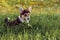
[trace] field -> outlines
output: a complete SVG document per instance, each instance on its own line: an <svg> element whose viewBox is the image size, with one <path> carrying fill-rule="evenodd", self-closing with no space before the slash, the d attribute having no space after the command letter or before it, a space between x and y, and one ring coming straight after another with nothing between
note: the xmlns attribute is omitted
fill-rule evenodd
<svg viewBox="0 0 60 40"><path fill-rule="evenodd" d="M0 40L60 40L60 14L56 14L56 13L54 14L54 13L52 13L50 14L48 13L48 14L45 14L45 13L40 13L39 15L33 14L33 12L31 13L31 20L30 20L30 25L31 25L30 27L32 28L30 28L29 29L27 28L26 29L24 27L27 27L27 24L20 24L20 25L12 26L12 27L8 26L4 23L4 19L5 17L10 17L11 19L15 19L18 16L18 13L15 14L7 14L8 15L4 14L4 15L0 14ZM29 27L29 26L28 26Z"/></svg>
<svg viewBox="0 0 60 40"><path fill-rule="evenodd" d="M35 0L36 1L32 0L27 1L29 0L0 0L0 40L60 40L60 0L45 0L47 1L43 0L37 0L39 1ZM20 5L23 5L24 8L27 8L28 6L32 6L32 10L30 18L31 17L29 24L31 25L27 25L26 23L22 23L18 25L14 26L7 26L5 22L4 23L4 18L8 17L12 18L10 19L12 20L16 19L19 15L19 11Z"/></svg>

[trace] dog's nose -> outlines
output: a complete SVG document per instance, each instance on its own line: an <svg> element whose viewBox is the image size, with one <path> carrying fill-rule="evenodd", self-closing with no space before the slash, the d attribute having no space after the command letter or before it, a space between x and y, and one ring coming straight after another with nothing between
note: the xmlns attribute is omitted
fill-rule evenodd
<svg viewBox="0 0 60 40"><path fill-rule="evenodd" d="M25 16L27 16L26 13Z"/></svg>

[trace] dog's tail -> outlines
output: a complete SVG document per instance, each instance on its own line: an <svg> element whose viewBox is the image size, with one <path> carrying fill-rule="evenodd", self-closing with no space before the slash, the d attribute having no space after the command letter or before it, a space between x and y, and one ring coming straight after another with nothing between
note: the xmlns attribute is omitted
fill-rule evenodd
<svg viewBox="0 0 60 40"><path fill-rule="evenodd" d="M8 24L10 19L11 18L7 17L4 19L5 23L7 23Z"/></svg>

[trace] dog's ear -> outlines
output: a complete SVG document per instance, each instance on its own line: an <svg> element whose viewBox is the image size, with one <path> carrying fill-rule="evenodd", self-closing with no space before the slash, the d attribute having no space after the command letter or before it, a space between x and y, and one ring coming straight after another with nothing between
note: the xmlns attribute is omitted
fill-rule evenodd
<svg viewBox="0 0 60 40"><path fill-rule="evenodd" d="M22 13L24 9L23 8L21 5L20 9L20 13Z"/></svg>
<svg viewBox="0 0 60 40"><path fill-rule="evenodd" d="M32 8L32 6L29 6L28 10L31 12Z"/></svg>

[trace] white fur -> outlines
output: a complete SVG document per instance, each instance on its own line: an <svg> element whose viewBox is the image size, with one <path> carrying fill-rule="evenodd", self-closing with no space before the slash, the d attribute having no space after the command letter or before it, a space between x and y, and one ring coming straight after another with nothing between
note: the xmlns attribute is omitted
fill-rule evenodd
<svg viewBox="0 0 60 40"><path fill-rule="evenodd" d="M8 19L9 20L10 20L9 16Z"/></svg>
<svg viewBox="0 0 60 40"><path fill-rule="evenodd" d="M29 23L30 19L30 16L26 17L26 23ZM29 19L28 20L28 18L29 18Z"/></svg>
<svg viewBox="0 0 60 40"><path fill-rule="evenodd" d="M18 18L19 18L21 22L25 22L24 21L19 15Z"/></svg>

